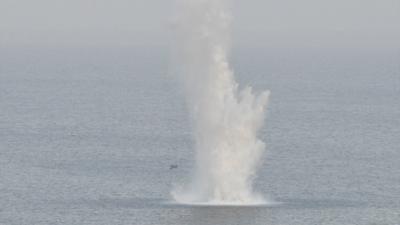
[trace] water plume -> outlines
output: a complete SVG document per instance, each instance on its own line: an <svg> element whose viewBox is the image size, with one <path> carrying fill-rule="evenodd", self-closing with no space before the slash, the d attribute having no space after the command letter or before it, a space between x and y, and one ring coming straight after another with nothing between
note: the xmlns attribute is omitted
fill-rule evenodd
<svg viewBox="0 0 400 225"><path fill-rule="evenodd" d="M177 202L191 204L254 204L263 203L262 197L253 191L253 182L266 145L257 137L257 133L262 126L269 95L268 91L255 95L250 87L246 87L240 90L228 61L230 45L230 26L232 18L230 11L230 2L226 0L178 0L176 9L174 55L177 72L185 90L189 110L193 124L196 153L196 165L192 181L180 188L173 190L172 195Z"/></svg>

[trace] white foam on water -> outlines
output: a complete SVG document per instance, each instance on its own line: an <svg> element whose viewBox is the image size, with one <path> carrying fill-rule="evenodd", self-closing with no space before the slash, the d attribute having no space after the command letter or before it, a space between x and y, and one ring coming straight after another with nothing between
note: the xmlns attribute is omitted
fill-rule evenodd
<svg viewBox="0 0 400 225"><path fill-rule="evenodd" d="M235 202L219 201L199 202L183 202L169 201L163 202L163 205L189 207L191 206L196 207L248 207L276 207L287 204L283 202L280 202L269 199L265 201L255 202Z"/></svg>
<svg viewBox="0 0 400 225"><path fill-rule="evenodd" d="M175 22L175 41L173 50L176 69L185 91L189 110L193 124L196 153L196 165L192 180L188 183L175 188L172 192L172 196L177 202L186 204L243 205L266 204L264 198L253 190L253 181L260 165L265 146L264 142L257 137L257 133L263 125L266 108L269 96L269 90L255 95L250 86L240 89L228 61L230 45L230 25L232 18L230 11L230 2L226 0L178 0Z"/></svg>

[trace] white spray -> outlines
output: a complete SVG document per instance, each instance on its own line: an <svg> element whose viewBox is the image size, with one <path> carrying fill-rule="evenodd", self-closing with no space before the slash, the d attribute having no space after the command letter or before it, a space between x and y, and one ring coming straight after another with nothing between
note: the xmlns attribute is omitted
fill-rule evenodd
<svg viewBox="0 0 400 225"><path fill-rule="evenodd" d="M190 113L194 128L196 155L196 166L192 182L184 187L175 189L172 194L176 202L192 204L202 203L211 204L255 204L263 202L262 197L255 193L252 187L254 178L265 148L265 144L257 138L257 131L262 127L269 94L268 90L255 97L250 87L239 90L232 71L229 66L227 57L229 53L230 41L230 5L228 0L177 0L176 25L174 52L179 75L185 89Z"/></svg>

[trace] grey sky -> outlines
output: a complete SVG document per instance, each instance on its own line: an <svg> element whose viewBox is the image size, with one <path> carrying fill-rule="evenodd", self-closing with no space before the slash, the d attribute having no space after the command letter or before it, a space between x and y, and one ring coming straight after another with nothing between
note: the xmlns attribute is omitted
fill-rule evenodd
<svg viewBox="0 0 400 225"><path fill-rule="evenodd" d="M153 44L162 45L167 43L168 32L168 26L173 0L34 0L0 0L0 45L41 44L58 45L83 44L132 45ZM382 44L400 46L400 0L253 0L249 1L241 0L234 0L234 28L235 40L240 43L303 44L309 42L313 42L321 44L333 44L338 43L376 45Z"/></svg>

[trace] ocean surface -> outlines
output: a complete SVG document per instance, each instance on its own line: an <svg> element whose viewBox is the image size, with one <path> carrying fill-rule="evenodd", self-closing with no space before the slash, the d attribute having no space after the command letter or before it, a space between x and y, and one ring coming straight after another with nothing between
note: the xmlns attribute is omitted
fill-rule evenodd
<svg viewBox="0 0 400 225"><path fill-rule="evenodd" d="M400 225L400 48L249 48L234 49L231 61L240 85L251 85L257 90L269 89L272 93L265 126L259 135L267 144L262 167L256 180L255 189L280 204L254 207L200 206L179 205L173 202L170 192L174 186L188 180L194 164L193 140L183 93L175 77L171 76L167 49L154 47L92 47L50 48L28 47L24 48L4 47L0 49L0 225L80 224L107 225L129 224L152 225L161 224L182 225L219 224L240 225Z"/></svg>

